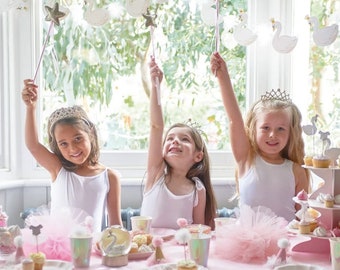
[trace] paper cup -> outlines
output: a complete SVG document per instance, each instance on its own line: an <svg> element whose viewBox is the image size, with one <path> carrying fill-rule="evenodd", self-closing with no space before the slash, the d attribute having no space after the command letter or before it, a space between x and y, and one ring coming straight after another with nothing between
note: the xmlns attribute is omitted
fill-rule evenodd
<svg viewBox="0 0 340 270"><path fill-rule="evenodd" d="M152 217L148 216L134 216L132 217L131 218L131 223L132 231L138 231L146 233L150 233L150 230L152 221Z"/></svg>
<svg viewBox="0 0 340 270"><path fill-rule="evenodd" d="M236 222L236 218L226 217L219 217L214 219L215 225L215 233L216 237L223 235L223 228L230 224L234 224Z"/></svg>
<svg viewBox="0 0 340 270"><path fill-rule="evenodd" d="M92 237L70 237L71 246L71 250L72 262L75 268L85 268L89 267L90 263L91 254L92 246Z"/></svg>
<svg viewBox="0 0 340 270"><path fill-rule="evenodd" d="M339 270L340 268L340 238L331 238L329 239L330 243L330 247L331 259L332 269L335 270Z"/></svg>
<svg viewBox="0 0 340 270"><path fill-rule="evenodd" d="M196 264L206 267L207 267L209 254L210 244L211 235L209 234L201 234L201 236L200 237L192 236L194 237L189 240L189 246L190 258L196 262Z"/></svg>

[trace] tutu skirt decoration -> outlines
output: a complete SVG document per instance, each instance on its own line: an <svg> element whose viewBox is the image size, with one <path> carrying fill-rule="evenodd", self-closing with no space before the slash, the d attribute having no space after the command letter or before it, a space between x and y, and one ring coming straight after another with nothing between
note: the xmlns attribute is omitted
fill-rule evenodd
<svg viewBox="0 0 340 270"><path fill-rule="evenodd" d="M220 236L216 238L215 255L221 258L233 261L248 263L265 263L268 257L278 253L279 249L277 243L278 239L287 237L287 232L286 228L287 222L284 218L278 217L271 209L261 206L253 208L247 205L240 206L240 215L236 223L225 225L221 230Z"/></svg>
<svg viewBox="0 0 340 270"><path fill-rule="evenodd" d="M53 215L49 215L49 211L46 206L42 206L35 212L29 215L25 220L25 228L22 229L23 245L24 252L28 255L37 251L42 252L46 255L46 259L56 260L71 261L71 251L69 235L78 226L84 226L85 221L88 216L83 210L77 209L63 209ZM41 224L40 235L34 236L29 228L32 226L37 226Z"/></svg>

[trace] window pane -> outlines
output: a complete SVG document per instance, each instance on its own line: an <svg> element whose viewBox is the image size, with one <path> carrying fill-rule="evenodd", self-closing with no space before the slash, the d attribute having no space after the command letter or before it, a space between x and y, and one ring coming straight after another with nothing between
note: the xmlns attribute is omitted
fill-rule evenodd
<svg viewBox="0 0 340 270"><path fill-rule="evenodd" d="M62 4L70 10L70 14L54 30L45 52L42 71L43 121L46 129L46 119L52 111L62 106L77 104L83 105L97 126L100 134L104 150L139 150L146 149L149 129L149 96L150 86L148 68L149 56L154 54L158 63L162 66L165 75L161 97L166 125L191 119L199 123L209 139L209 149L228 149L227 123L219 91L209 69L209 58L215 47L215 27L203 21L201 15L201 5L196 1L176 0L150 6L150 15L158 14L155 21L157 25L151 35L150 27L146 27L146 19L142 16L134 17L127 13L124 1L96 1L96 8L112 9L111 18L106 24L94 27L85 20L88 8L83 1L62 1ZM220 52L229 62L231 75L242 108L244 108L245 100L246 49L242 46L227 48L222 45ZM236 20L240 9L246 10L244 1L234 1L220 7L220 17L231 16ZM43 23L45 36L49 27L49 23ZM211 18L213 21L216 11Z"/></svg>
<svg viewBox="0 0 340 270"><path fill-rule="evenodd" d="M310 79L309 92L310 102L308 105L308 119L312 119L313 116L318 115L316 124L317 132L314 136L306 136L306 147L308 153L318 154L322 154L322 144L320 140L321 134L325 132L329 132L329 138L331 142L330 147L340 147L340 91L339 93L340 85L339 79L340 77L340 53L339 46L340 42L339 37L332 43L325 46L320 45L320 43L316 43L313 37L320 37L326 41L328 35L332 35L332 24L339 24L339 15L340 5L339 1L329 1L325 0L321 1L313 0L311 4L311 18L313 15L319 24L319 28L315 23L311 23L311 41L309 69L310 73ZM327 26L331 26L327 30L322 33L322 29Z"/></svg>

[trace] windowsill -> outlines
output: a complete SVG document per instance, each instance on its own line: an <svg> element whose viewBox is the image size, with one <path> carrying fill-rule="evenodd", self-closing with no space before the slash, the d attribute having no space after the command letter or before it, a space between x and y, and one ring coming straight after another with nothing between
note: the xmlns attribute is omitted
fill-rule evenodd
<svg viewBox="0 0 340 270"><path fill-rule="evenodd" d="M46 187L50 186L50 180L48 179L19 179L17 180L1 180L0 183L0 190L2 190L20 187L35 187L37 186L42 187ZM212 180L214 186L219 186L234 185L235 182L234 179L228 179L216 178ZM121 185L124 186L141 186L142 183L140 179L134 179L132 178L124 179L124 177L121 181Z"/></svg>

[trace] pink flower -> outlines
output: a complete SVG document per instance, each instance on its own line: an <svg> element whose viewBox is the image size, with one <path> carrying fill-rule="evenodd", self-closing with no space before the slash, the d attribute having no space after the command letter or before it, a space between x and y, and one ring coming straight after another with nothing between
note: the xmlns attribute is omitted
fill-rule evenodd
<svg viewBox="0 0 340 270"><path fill-rule="evenodd" d="M188 224L187 220L184 218L178 218L177 221L177 225L181 228L183 228L187 226Z"/></svg>

